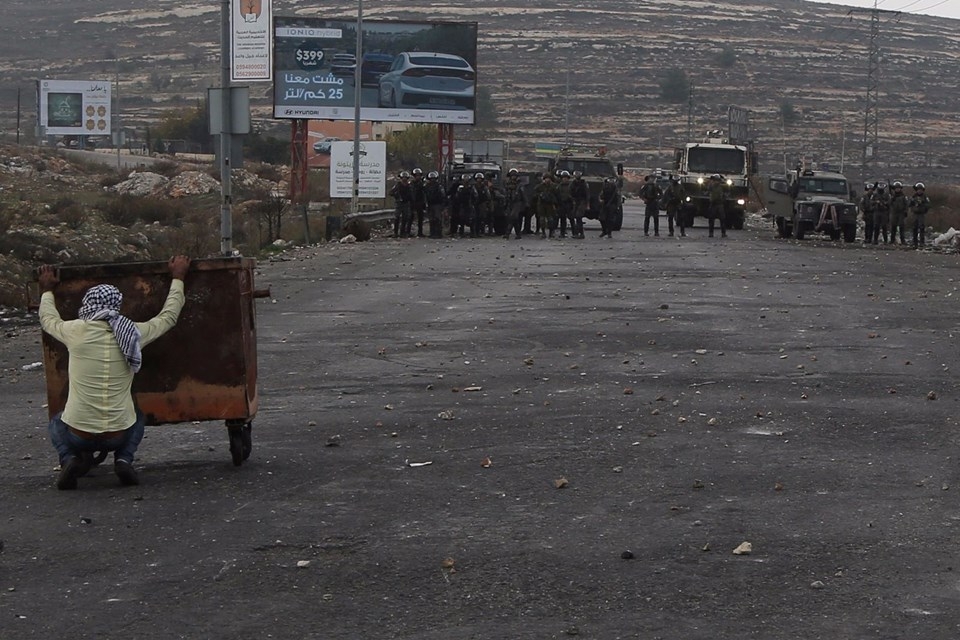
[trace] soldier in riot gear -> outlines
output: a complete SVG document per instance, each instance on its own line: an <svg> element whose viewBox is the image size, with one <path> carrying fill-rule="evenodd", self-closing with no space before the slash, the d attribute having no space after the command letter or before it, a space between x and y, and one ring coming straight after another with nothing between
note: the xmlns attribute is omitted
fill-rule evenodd
<svg viewBox="0 0 960 640"><path fill-rule="evenodd" d="M719 218L721 237L726 237L725 192L725 187L722 176L714 173L711 177L708 189L709 198L708 219L709 217L708 230L709 237L714 237L714 230L715 220Z"/></svg>
<svg viewBox="0 0 960 640"><path fill-rule="evenodd" d="M464 179L458 189L456 198L459 204L459 214L461 222L461 238L463 235L463 225L470 225L470 237L476 237L476 211L477 193L473 180Z"/></svg>
<svg viewBox="0 0 960 640"><path fill-rule="evenodd" d="M426 209L426 204L424 196L424 181L423 172L419 167L412 170L411 190L412 188L413 199L411 204L413 212L416 216L418 228L417 237L423 237L424 216Z"/></svg>
<svg viewBox="0 0 960 640"><path fill-rule="evenodd" d="M542 180L536 187L534 193L534 198L536 205L536 212L541 238L545 238L547 230L549 230L549 237L553 239L556 226L557 207L559 202L557 190L550 173L544 173Z"/></svg>
<svg viewBox="0 0 960 640"><path fill-rule="evenodd" d="M410 184L410 174L406 171L402 171L399 175L397 181L391 189L390 194L394 199L395 203L394 224L393 237L396 238L409 234L409 230L411 215L411 207L413 196Z"/></svg>
<svg viewBox="0 0 960 640"><path fill-rule="evenodd" d="M645 204L644 227L644 235L648 237L651 218L653 219L654 235L659 237L659 202L662 195L661 189L652 175L647 175L644 179L644 184L641 188L640 195Z"/></svg>
<svg viewBox="0 0 960 640"><path fill-rule="evenodd" d="M484 235L485 230L493 226L490 224L492 201L492 195L487 185L485 175L481 172L477 172L474 177L474 182L473 186L475 194L475 200L471 230L471 237L480 237Z"/></svg>
<svg viewBox="0 0 960 640"><path fill-rule="evenodd" d="M892 184L893 189L890 200L890 244L894 244L899 231L900 244L905 246L905 228L909 205L909 201L903 191L903 185L899 180Z"/></svg>
<svg viewBox="0 0 960 640"><path fill-rule="evenodd" d="M517 169L510 169L504 186L505 192L505 206L506 222L503 238L509 239L512 230L517 238L520 240L524 218L524 214L528 207L527 200Z"/></svg>
<svg viewBox="0 0 960 640"><path fill-rule="evenodd" d="M588 208L589 202L589 186L583 178L581 171L574 171L571 183L570 190L571 197L573 201L573 212L571 218L572 230L572 237L583 239L584 235L583 221L584 213Z"/></svg>
<svg viewBox="0 0 960 640"><path fill-rule="evenodd" d="M573 224L572 220L574 203L571 192L571 176L569 171L564 170L560 172L560 180L557 186L558 200L558 214L559 220L560 238L566 238L568 221L570 222L571 234L573 234Z"/></svg>
<svg viewBox="0 0 960 640"><path fill-rule="evenodd" d="M450 217L450 236L463 235L463 224L460 214L460 204L457 195L458 190L461 185L460 179L458 175L453 175L446 192Z"/></svg>
<svg viewBox="0 0 960 640"><path fill-rule="evenodd" d="M925 216L929 211L931 204L929 197L925 195L925 185L919 182L914 185L914 194L910 201L910 209L913 215L913 248L918 249L925 246Z"/></svg>
<svg viewBox="0 0 960 640"><path fill-rule="evenodd" d="M620 197L617 185L614 179L609 177L604 179L600 193L600 211L598 217L602 229L601 238L605 236L612 239L612 230L615 223Z"/></svg>
<svg viewBox="0 0 960 640"><path fill-rule="evenodd" d="M427 208L427 213L429 224L429 238L442 238L443 213L447 204L447 198L443 188L439 181L439 173L436 171L431 171L427 177L427 181L424 187L424 197Z"/></svg>
<svg viewBox="0 0 960 640"><path fill-rule="evenodd" d="M865 189L860 201L859 206L863 216L864 224L864 244L868 244L872 242L873 238L873 223L875 206L873 200L874 191L875 187L875 183L870 182L865 185Z"/></svg>
<svg viewBox="0 0 960 640"><path fill-rule="evenodd" d="M873 226L873 231L872 244L879 244L879 240L882 235L884 244L888 244L888 230L890 222L890 196L886 190L886 184L881 182L876 182L872 198L874 207Z"/></svg>
<svg viewBox="0 0 960 640"><path fill-rule="evenodd" d="M675 219L679 230L680 237L686 236L683 216L679 213L685 196L685 191L679 176L671 175L669 184L663 196L664 208L667 213L670 237L674 235L673 224Z"/></svg>

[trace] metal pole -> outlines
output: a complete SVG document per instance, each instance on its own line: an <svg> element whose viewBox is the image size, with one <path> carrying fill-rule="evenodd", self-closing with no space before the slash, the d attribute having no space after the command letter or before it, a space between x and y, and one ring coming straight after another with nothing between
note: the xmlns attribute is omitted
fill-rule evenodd
<svg viewBox="0 0 960 640"><path fill-rule="evenodd" d="M123 134L121 117L120 113L121 109L119 77L119 58L116 62L115 76L116 110L114 115L116 122L116 137L117 169L120 170L121 166L121 147Z"/></svg>
<svg viewBox="0 0 960 640"><path fill-rule="evenodd" d="M230 54L231 32L230 26L231 0L221 0L221 104L222 108L221 119L220 143L221 207L221 254L225 256L232 255L231 178L230 160L231 156L231 133L232 129L231 116L231 97L230 93L231 73Z"/></svg>
<svg viewBox="0 0 960 640"><path fill-rule="evenodd" d="M17 97L17 123L16 138L16 142L19 147L20 143L21 119L21 90L18 86Z"/></svg>
<svg viewBox="0 0 960 640"><path fill-rule="evenodd" d="M360 176L360 135L361 127L360 122L362 90L362 70L363 36L362 26L363 4L362 0L358 0L356 35L354 86L354 134L353 157L353 189L351 205L351 213L358 214L359 206Z"/></svg>

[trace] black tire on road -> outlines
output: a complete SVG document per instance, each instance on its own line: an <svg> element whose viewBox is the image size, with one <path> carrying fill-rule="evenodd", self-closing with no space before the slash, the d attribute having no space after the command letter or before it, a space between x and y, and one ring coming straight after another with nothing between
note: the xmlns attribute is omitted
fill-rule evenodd
<svg viewBox="0 0 960 640"><path fill-rule="evenodd" d="M856 241L856 224L848 224L843 227L843 238L846 243L851 243Z"/></svg>
<svg viewBox="0 0 960 640"><path fill-rule="evenodd" d="M805 223L798 221L795 225L795 236L797 240L803 240L806 231L805 227Z"/></svg>

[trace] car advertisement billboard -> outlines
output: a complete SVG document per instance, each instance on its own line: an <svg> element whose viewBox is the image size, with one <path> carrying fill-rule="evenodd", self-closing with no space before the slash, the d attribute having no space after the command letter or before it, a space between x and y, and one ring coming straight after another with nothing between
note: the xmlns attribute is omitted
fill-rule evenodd
<svg viewBox="0 0 960 640"><path fill-rule="evenodd" d="M51 135L111 135L111 83L107 81L76 81L42 80L39 83L39 118L40 126L45 128L45 133Z"/></svg>
<svg viewBox="0 0 960 640"><path fill-rule="evenodd" d="M416 122L465 125L475 123L477 31L477 22L429 22L363 21L361 72L361 120L387 122ZM274 117L282 119L315 119L352 120L354 116L357 26L355 21L276 16L274 20Z"/></svg>

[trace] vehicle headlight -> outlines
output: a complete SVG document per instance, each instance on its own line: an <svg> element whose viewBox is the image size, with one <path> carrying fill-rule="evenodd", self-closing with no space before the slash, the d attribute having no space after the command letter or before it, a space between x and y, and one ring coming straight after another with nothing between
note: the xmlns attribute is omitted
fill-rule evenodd
<svg viewBox="0 0 960 640"><path fill-rule="evenodd" d="M703 185L704 183L704 179L701 177L700 176L697 180L697 184L699 185Z"/></svg>
<svg viewBox="0 0 960 640"><path fill-rule="evenodd" d="M740 206L744 206L745 204L745 200L741 198L737 200L737 204Z"/></svg>
<svg viewBox="0 0 960 640"><path fill-rule="evenodd" d="M732 186L733 184L733 183L732 179L727 179L726 182L727 186Z"/></svg>
<svg viewBox="0 0 960 640"><path fill-rule="evenodd" d="M685 200L687 202L691 202L691 197L689 196L687 196Z"/></svg>

